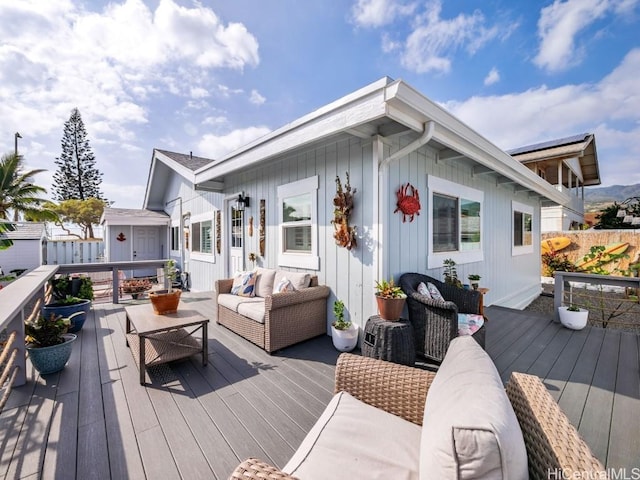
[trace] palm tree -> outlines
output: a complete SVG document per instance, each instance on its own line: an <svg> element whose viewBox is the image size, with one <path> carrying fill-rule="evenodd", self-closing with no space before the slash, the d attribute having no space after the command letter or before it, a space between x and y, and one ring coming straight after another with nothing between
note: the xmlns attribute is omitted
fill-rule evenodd
<svg viewBox="0 0 640 480"><path fill-rule="evenodd" d="M36 169L24 172L22 156L13 153L3 155L0 161L0 219L9 220L9 211L13 211L13 221L18 221L21 214L26 220L37 221L56 221L57 214L43 205L47 200L39 196L46 193L46 189L32 183L32 177L47 170L41 169Z"/></svg>

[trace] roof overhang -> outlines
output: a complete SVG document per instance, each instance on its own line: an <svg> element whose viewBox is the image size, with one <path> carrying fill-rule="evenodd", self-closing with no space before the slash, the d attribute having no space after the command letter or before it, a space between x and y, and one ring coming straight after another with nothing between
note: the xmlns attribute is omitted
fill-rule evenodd
<svg viewBox="0 0 640 480"><path fill-rule="evenodd" d="M131 209L109 208L105 208L100 220L100 225L110 226L114 225L133 226L166 226L170 224L171 218L166 213L144 209Z"/></svg>
<svg viewBox="0 0 640 480"><path fill-rule="evenodd" d="M363 138L370 138L376 135L384 137L409 132L422 133L428 120L435 122L433 137L429 144L441 152L440 158L447 161L460 159L473 164L474 174L496 176L496 185L512 183L519 185L546 204L567 204L571 201L568 195L558 190L444 109L401 80L394 81L386 77L276 130L209 165L203 167L195 172L195 187L210 181L223 182L226 175L249 168L296 149L304 148L328 138L343 135L353 135Z"/></svg>
<svg viewBox="0 0 640 480"><path fill-rule="evenodd" d="M195 173L178 162L172 159L164 153L154 149L152 154L152 158L150 166L143 204L143 210L152 207L157 207L154 203L153 199L157 197L162 200L165 189L165 181L160 181L162 177L167 182L169 175L169 171L172 170L193 184L195 181ZM157 191L157 195L153 194Z"/></svg>

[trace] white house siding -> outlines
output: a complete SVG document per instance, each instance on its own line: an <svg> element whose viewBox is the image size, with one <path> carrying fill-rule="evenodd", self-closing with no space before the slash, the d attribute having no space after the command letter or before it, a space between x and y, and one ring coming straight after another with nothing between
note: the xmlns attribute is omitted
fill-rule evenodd
<svg viewBox="0 0 640 480"><path fill-rule="evenodd" d="M481 286L491 289L485 298L485 305L493 304L515 308L523 308L539 294L539 247L534 240L534 253L512 257L511 249L512 241L512 200L534 207L533 224L533 239L539 238L540 226L540 209L537 200L529 198L527 193L514 194L512 185L497 186L495 178L490 175L472 175L471 167L452 161L436 161L435 151L428 147L424 147L405 158L391 164L389 170L387 208L390 214L386 222L386 271L396 279L404 272L422 272L439 279L443 278L443 268L427 269L428 239L430 232L427 213L428 205L427 175L431 175L485 192L481 216L482 220L484 261L457 265L458 276L465 284L470 273L482 275ZM392 214L396 207L396 193L399 187L409 182L419 190L422 209L412 222L403 223L401 213ZM392 151L399 150L395 146Z"/></svg>
<svg viewBox="0 0 640 480"><path fill-rule="evenodd" d="M182 202L182 214L185 215L189 213L192 217L218 209L222 208L223 195L219 193L196 191L191 183L173 171L166 187L164 211L172 218L172 225L179 225L180 211L180 198ZM185 253L187 264L184 270L189 273L191 289L195 291L213 291L215 280L225 277L223 255L218 255L215 249L215 226L214 224L213 257L214 263L199 261L190 257L189 252ZM180 265L181 257L172 252L171 255ZM170 230L165 244L170 246ZM182 234L181 241L185 241Z"/></svg>
<svg viewBox="0 0 640 480"><path fill-rule="evenodd" d="M13 245L8 249L0 251L0 266L5 275L8 275L11 270L18 269L24 269L31 270L42 265L43 260L42 257L42 240L13 240Z"/></svg>
<svg viewBox="0 0 640 480"><path fill-rule="evenodd" d="M371 161L371 142L366 142L364 148L361 140L347 138L263 164L251 171L225 176L225 191L229 193L244 191L251 199L250 207L245 211L245 257L250 252L259 252L259 211L260 199L266 199L266 229L265 256L258 261L258 265L278 269L278 211L277 186L319 175L318 204L318 251L320 258L320 270L310 272L318 275L320 283L330 286L332 290L327 306L328 325L334 319L331 312L333 303L337 297L345 302L349 318L361 327L368 317L375 312L373 296L373 283L374 279L373 260L374 248L372 244L373 167ZM351 186L357 189L354 209L350 224L357 227L358 247L350 251L337 246L333 237L333 201L336 191L335 177L339 175L344 186L347 170L350 175ZM251 215L254 220L254 233L252 237L248 236L248 219Z"/></svg>

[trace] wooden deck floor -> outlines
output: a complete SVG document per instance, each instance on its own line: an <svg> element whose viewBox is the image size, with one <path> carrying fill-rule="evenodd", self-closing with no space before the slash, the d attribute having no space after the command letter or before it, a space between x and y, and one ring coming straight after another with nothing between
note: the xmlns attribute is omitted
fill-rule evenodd
<svg viewBox="0 0 640 480"><path fill-rule="evenodd" d="M334 350L329 337L321 337L290 348L271 356L215 323L211 296L196 293L184 296L182 300L212 320L209 331L209 366L203 367L198 357L150 369L149 386L140 387L137 368L124 340L124 305L96 304L77 341L69 364L61 373L40 377L30 372L28 384L15 390L0 418L0 478L129 479L226 478L240 460L255 455L283 467L332 396L334 368L338 353ZM505 380L513 370L539 374L598 457L611 468L640 466L640 403L639 336L594 328L573 333L544 318L500 308L488 308L487 349Z"/></svg>

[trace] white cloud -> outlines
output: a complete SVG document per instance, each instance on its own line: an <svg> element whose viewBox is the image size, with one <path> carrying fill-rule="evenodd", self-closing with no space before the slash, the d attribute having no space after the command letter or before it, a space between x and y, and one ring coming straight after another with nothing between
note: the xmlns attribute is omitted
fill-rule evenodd
<svg viewBox="0 0 640 480"><path fill-rule="evenodd" d="M499 35L500 30L495 26L486 28L484 15L478 9L470 15L460 14L456 17L451 19L442 19L440 15L442 10L441 0L435 0L427 3L425 13L416 18L414 29L407 39L401 61L404 67L415 72L422 73L433 71L447 73L451 67L451 57L457 49L464 48L472 55L485 44Z"/></svg>
<svg viewBox="0 0 640 480"><path fill-rule="evenodd" d="M199 99L209 97L209 93L207 89L200 87L192 87L190 90L190 94L191 98L195 99Z"/></svg>
<svg viewBox="0 0 640 480"><path fill-rule="evenodd" d="M640 85L636 80L640 75L640 48L629 52L618 67L596 84L580 84L551 88L543 86L518 93L499 96L476 96L462 102L450 102L444 105L454 114L500 147L508 149L585 132L595 132L599 153L600 174L604 185L640 183L640 171L637 167L640 150ZM602 153L607 147L611 148L606 155Z"/></svg>
<svg viewBox="0 0 640 480"><path fill-rule="evenodd" d="M496 83L500 80L500 75L498 71L494 66L487 75L484 80L484 86L488 86L492 85Z"/></svg>
<svg viewBox="0 0 640 480"><path fill-rule="evenodd" d="M620 15L626 15L634 9L638 1L634 0L555 0L553 4L545 7L541 10L538 22L538 34L540 41L538 53L534 59L535 66L554 72L565 70L580 63L586 54L583 46L576 44L576 37L584 30L596 21L611 12Z"/></svg>
<svg viewBox="0 0 640 480"><path fill-rule="evenodd" d="M250 99L249 99L251 103L257 105L261 105L265 103L266 99L266 98L259 93L255 88L251 92Z"/></svg>
<svg viewBox="0 0 640 480"><path fill-rule="evenodd" d="M364 27L378 27L392 23L396 17L410 15L415 11L416 3L408 3L396 0L358 0L356 4L352 7L352 17L355 24Z"/></svg>
<svg viewBox="0 0 640 480"><path fill-rule="evenodd" d="M225 135L206 134L198 144L198 150L201 156L208 158L217 159L247 144L252 141L265 135L272 130L262 126L250 127L242 129L237 129Z"/></svg>

